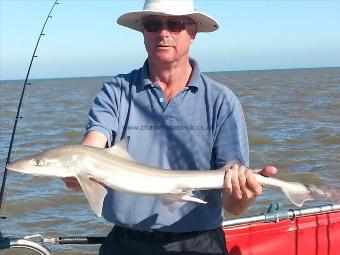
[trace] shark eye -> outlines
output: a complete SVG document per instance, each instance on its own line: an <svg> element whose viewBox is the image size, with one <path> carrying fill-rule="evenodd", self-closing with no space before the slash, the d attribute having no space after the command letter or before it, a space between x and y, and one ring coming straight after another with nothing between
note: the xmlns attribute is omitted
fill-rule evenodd
<svg viewBox="0 0 340 255"><path fill-rule="evenodd" d="M42 160L36 159L34 160L33 161L35 166L43 166L44 165L44 161Z"/></svg>

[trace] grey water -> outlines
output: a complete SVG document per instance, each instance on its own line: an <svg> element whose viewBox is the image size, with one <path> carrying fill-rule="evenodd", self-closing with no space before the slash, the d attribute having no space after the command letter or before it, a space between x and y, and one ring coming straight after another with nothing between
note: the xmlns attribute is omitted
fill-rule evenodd
<svg viewBox="0 0 340 255"><path fill-rule="evenodd" d="M314 69L303 69L207 73L209 76L227 86L239 97L243 107L248 127L250 147L251 167L258 168L268 165L275 165L279 170L277 177L289 181L295 181L340 189L340 68L316 68ZM10 172L7 181L5 199L1 214L7 216L7 220L0 220L0 231L6 236L25 236L39 233L47 237L70 236L105 236L111 229L111 224L95 216L82 193L72 191L67 189L62 181L57 178L39 178ZM95 77L91 78L75 78L31 80L32 85L27 88L18 127L12 156L13 160L54 146L80 143L87 120L87 113L97 92L110 77ZM23 81L14 80L0 82L0 177L4 169L7 152ZM283 208L295 208L279 190L266 189L249 210L246 215L258 214L265 211L271 202L279 202ZM97 254L99 246L52 245L48 246L57 254ZM312 206L327 203L323 201L309 201L304 206ZM226 218L233 216L226 214Z"/></svg>

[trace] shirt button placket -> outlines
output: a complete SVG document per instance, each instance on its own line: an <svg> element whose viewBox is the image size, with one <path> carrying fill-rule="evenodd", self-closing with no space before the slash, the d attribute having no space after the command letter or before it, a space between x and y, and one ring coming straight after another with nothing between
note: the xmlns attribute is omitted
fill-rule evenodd
<svg viewBox="0 0 340 255"><path fill-rule="evenodd" d="M164 100L164 95L161 89L158 85L154 84L151 84L151 86L155 92L157 96L157 100L158 100L163 110L163 112L165 111L165 107L164 103L165 99Z"/></svg>

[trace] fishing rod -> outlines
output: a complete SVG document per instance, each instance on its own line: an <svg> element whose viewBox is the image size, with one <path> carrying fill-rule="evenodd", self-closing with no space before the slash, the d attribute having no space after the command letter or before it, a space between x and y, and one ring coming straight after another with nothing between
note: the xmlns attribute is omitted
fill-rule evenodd
<svg viewBox="0 0 340 255"><path fill-rule="evenodd" d="M53 17L51 15L54 8L57 4L59 4L58 0L55 0L46 18L40 33L35 47L33 52L29 66L23 86L19 102L15 119L10 141L9 148L6 161L5 166L0 193L0 211L1 211L3 200L4 195L4 191L6 183L7 175L8 171L7 166L10 162L11 156L17 125L20 118L20 113L23 100L25 92L27 86L32 85L28 81L29 76L34 59L37 57L36 53L41 37L45 35L44 32L45 27L49 19ZM7 218L4 216L0 217L3 218Z"/></svg>

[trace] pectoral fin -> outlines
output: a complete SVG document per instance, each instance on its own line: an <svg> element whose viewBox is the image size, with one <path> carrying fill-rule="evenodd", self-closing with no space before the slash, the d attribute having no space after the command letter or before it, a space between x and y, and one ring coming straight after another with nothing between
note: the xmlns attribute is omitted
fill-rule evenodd
<svg viewBox="0 0 340 255"><path fill-rule="evenodd" d="M98 217L101 217L102 213L102 209L105 196L106 196L107 192L106 188L100 183L95 180L91 179L88 175L77 175L76 177L83 190L88 201L91 207L95 213Z"/></svg>

